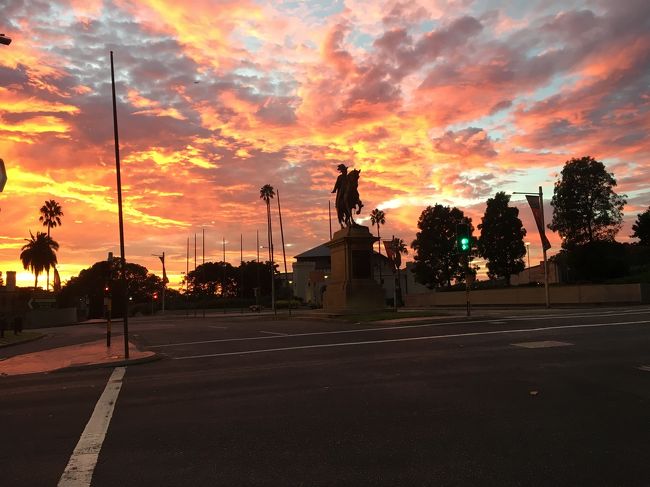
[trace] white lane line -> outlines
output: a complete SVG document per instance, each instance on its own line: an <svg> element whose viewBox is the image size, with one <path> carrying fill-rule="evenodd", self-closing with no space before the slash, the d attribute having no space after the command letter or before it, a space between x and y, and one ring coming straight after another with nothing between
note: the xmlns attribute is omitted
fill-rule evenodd
<svg viewBox="0 0 650 487"><path fill-rule="evenodd" d="M260 330L260 333L276 336L287 336L290 334L284 333L274 332L264 331Z"/></svg>
<svg viewBox="0 0 650 487"><path fill-rule="evenodd" d="M640 370L650 372L650 366L641 366L637 368Z"/></svg>
<svg viewBox="0 0 650 487"><path fill-rule="evenodd" d="M572 346L572 343L557 341L534 341L530 342L526 342L516 343L510 344L513 346L531 349L544 348L552 348L559 347Z"/></svg>
<svg viewBox="0 0 650 487"><path fill-rule="evenodd" d="M291 334L285 335L288 337L299 337L329 335L357 333L379 331L385 331L411 329L429 327L489 323L493 323L495 319L484 319L480 320L456 321L394 326L340 330ZM179 346L232 342L275 339L279 338L279 336L258 336L254 337L248 337L224 339L217 339L198 341L173 343L147 346L149 348L163 348ZM547 320L559 318L592 317L601 317L604 315L598 312L597 314L581 315L573 315L532 317L526 318L529 320ZM521 321L522 317L508 317L505 322L510 321Z"/></svg>
<svg viewBox="0 0 650 487"><path fill-rule="evenodd" d="M58 483L58 487L86 487L90 486L95 466L107 431L122 384L122 380L126 371L126 367L116 367L113 371L104 390L97 403L89 421L86 426Z"/></svg>
<svg viewBox="0 0 650 487"><path fill-rule="evenodd" d="M174 360L198 359L203 358L256 354L261 353L285 351L352 346L404 342L434 340L439 339L503 334L524 333L542 331L581 328L611 327L613 326L649 324L650 320L640 321L613 323L592 324L557 326L527 329L520 329L452 334L403 338L397 339L374 340L364 341L321 344L265 349L220 353L189 356L173 357Z"/></svg>

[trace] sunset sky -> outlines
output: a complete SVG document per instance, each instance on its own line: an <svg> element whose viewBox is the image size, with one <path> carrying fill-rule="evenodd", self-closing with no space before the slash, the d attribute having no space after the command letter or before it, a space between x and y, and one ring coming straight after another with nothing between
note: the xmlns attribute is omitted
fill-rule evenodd
<svg viewBox="0 0 650 487"><path fill-rule="evenodd" d="M65 214L62 227L53 229L63 281L119 248L109 52L115 53L125 215L126 257L161 275L160 262L150 254L166 252L168 275L176 286L185 268L186 238L199 234L206 229L206 260L221 259L221 238L227 239L227 260L238 265L241 233L246 261L256 258L255 232L266 238L266 208L258 196L261 185L270 184L280 191L288 257L328 240L328 202L340 162L361 170L360 193L365 206L358 222L369 225L369 211L376 207L386 211L384 233L412 242L421 210L436 203L459 206L479 224L486 199L498 191L545 191L548 222L554 181L567 158L590 155L604 162L618 181L617 191L629 197L619 241L628 241L633 220L650 205L650 6L647 0L537 0L324 1L182 0L0 0L0 31L13 39L11 46L0 45L0 157L5 161L9 179L0 199L0 271L18 270L19 285L33 285L33 276L23 270L18 257L25 238L41 229L38 210L46 199L58 200ZM531 213L519 195L514 197L531 244L531 261L542 258L539 238ZM548 230L554 253L559 249L559 237ZM274 228L276 250L280 253L279 227Z"/></svg>

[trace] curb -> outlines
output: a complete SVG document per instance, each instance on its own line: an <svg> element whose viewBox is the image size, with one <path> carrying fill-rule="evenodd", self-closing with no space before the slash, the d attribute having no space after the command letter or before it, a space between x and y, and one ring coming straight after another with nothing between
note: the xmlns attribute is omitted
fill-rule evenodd
<svg viewBox="0 0 650 487"><path fill-rule="evenodd" d="M15 346L32 342L39 340L45 337L46 335L47 334L42 334L39 336L35 337L24 340L18 342L14 342L5 344L0 344L0 349Z"/></svg>
<svg viewBox="0 0 650 487"><path fill-rule="evenodd" d="M154 355L135 359L121 360L109 362L73 365L51 371L51 373L55 373L73 371L77 371L91 369L112 368L121 366L136 365L158 361L165 357L161 354L154 352Z"/></svg>

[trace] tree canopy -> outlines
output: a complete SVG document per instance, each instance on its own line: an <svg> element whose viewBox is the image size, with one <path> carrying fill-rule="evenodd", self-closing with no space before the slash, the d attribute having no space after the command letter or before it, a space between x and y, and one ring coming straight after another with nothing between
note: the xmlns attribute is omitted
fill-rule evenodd
<svg viewBox="0 0 650 487"><path fill-rule="evenodd" d="M450 286L452 280L459 280L463 279L464 270L461 261L461 257L456 248L456 225L463 223L469 223L470 231L474 231L470 218L466 218L461 210L437 204L433 207L428 206L421 214L418 221L418 231L415 239L410 246L415 250L414 261L414 271L416 280L430 288L446 285Z"/></svg>
<svg viewBox="0 0 650 487"><path fill-rule="evenodd" d="M624 195L618 195L614 190L616 181L612 174L606 171L604 164L589 156L579 158L574 158L566 162L561 174L560 179L556 181L551 204L554 210L552 221L548 226L551 230L558 232L563 239L563 247L569 249L579 245L596 241L613 241L622 224L622 210L626 202Z"/></svg>
<svg viewBox="0 0 650 487"><path fill-rule="evenodd" d="M631 237L639 239L639 244L645 246L650 246L650 206L644 213L638 214L635 222L632 227L633 233Z"/></svg>
<svg viewBox="0 0 650 487"><path fill-rule="evenodd" d="M57 264L57 259L56 252L59 248L59 244L43 232L37 232L35 237L30 231L30 239L24 239L28 242L21 249L20 259L25 269L29 269L35 274L35 284L34 289L37 288L38 277L41 272L49 270Z"/></svg>
<svg viewBox="0 0 650 487"><path fill-rule="evenodd" d="M499 192L492 198L488 199L484 215L478 227L481 233L478 243L479 253L487 260L488 276L492 279L503 277L509 286L511 275L521 272L525 267L524 258L527 253L523 239L527 232L518 216L518 208L509 206L510 196L503 192Z"/></svg>
<svg viewBox="0 0 650 487"><path fill-rule="evenodd" d="M81 271L78 276L72 278L64 284L58 298L60 303L65 306L77 306L80 299L88 299L89 317L101 317L103 313L103 301L105 293L104 289L106 285L110 283L113 306L113 316L121 316L124 308L124 293L120 286L121 259L117 258L110 263L106 261L98 261L90 267ZM126 262L126 276L128 288L128 296L131 303L140 303L149 302L155 292L160 292L162 288L162 279L155 275L148 272L147 268L138 264Z"/></svg>

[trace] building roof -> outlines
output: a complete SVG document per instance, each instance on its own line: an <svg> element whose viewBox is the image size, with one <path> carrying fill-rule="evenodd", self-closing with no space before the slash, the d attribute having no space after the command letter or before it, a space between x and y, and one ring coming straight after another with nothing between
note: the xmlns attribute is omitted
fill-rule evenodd
<svg viewBox="0 0 650 487"><path fill-rule="evenodd" d="M311 260L321 258L325 258L329 259L331 257L330 248L325 245L327 244L322 244L316 247L315 247L293 257L298 260ZM380 255L375 251L373 246L373 254L375 257ZM386 256L382 254L381 258L385 260L389 260Z"/></svg>
<svg viewBox="0 0 650 487"><path fill-rule="evenodd" d="M330 258L331 254L330 253L330 249L324 244L320 245L295 256L296 259L303 259L324 258Z"/></svg>

